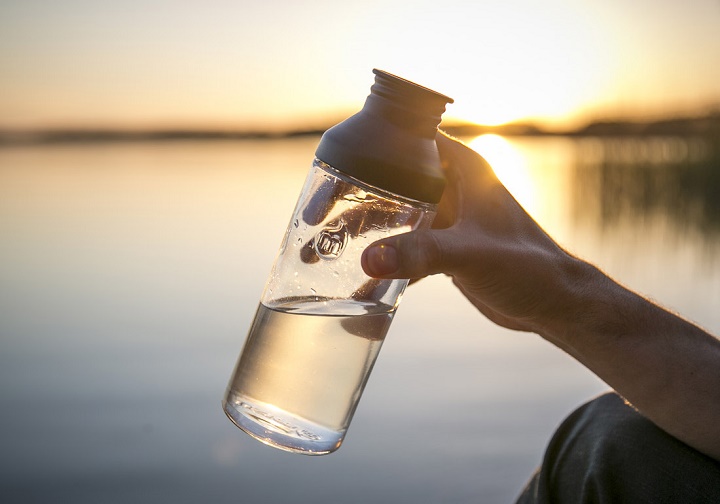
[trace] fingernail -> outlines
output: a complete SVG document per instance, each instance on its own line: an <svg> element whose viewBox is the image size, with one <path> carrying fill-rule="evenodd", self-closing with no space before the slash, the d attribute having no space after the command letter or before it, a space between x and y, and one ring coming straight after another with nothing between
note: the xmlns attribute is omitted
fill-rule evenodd
<svg viewBox="0 0 720 504"><path fill-rule="evenodd" d="M367 250L367 264L372 274L379 276L389 275L396 272L399 268L398 258L396 249L389 245L382 244L371 247Z"/></svg>

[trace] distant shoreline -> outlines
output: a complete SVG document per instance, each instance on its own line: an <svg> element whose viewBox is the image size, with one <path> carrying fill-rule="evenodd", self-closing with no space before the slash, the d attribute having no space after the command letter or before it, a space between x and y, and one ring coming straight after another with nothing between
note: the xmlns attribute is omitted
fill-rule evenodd
<svg viewBox="0 0 720 504"><path fill-rule="evenodd" d="M504 136L550 136L585 137L642 136L708 136L720 138L720 111L701 116L691 117L675 117L652 121L643 121L606 120L592 122L580 128L563 130L546 129L533 123L513 123L496 126L486 126L469 124L461 125L450 125L443 129L449 133L458 136L471 136L492 133Z"/></svg>
<svg viewBox="0 0 720 504"><path fill-rule="evenodd" d="M22 131L0 130L0 146L81 143L183 141L192 140L272 140L319 136L324 132L324 128L295 129L284 131L161 129L143 130L58 128ZM532 137L551 136L574 137L651 136L708 136L720 140L720 111L703 116L666 119L646 122L630 121L596 121L580 128L568 130L558 130L548 129L532 123L513 123L495 126L461 123L441 124L440 128L449 134L460 137L478 136L485 134L494 134L511 137Z"/></svg>

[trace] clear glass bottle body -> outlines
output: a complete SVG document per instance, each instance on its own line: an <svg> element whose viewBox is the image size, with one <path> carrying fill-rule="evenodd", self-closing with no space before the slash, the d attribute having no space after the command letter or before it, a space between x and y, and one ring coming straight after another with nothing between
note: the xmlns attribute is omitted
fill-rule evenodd
<svg viewBox="0 0 720 504"><path fill-rule="evenodd" d="M435 214L436 206L395 195L365 184L316 159L308 175L261 299L256 316L223 400L223 408L230 419L247 433L265 443L289 451L310 454L325 454L336 450L342 442L408 280L372 280L361 268L361 254L370 243L392 235L429 227Z"/></svg>

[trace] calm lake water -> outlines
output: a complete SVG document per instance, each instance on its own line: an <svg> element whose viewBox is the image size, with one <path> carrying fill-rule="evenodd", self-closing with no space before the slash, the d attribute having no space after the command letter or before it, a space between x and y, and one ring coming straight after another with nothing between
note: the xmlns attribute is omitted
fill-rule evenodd
<svg viewBox="0 0 720 504"><path fill-rule="evenodd" d="M427 279L408 288L342 449L324 458L293 455L264 446L232 426L219 404L318 141L317 137L274 141L143 143L0 148L0 498L3 502L104 503L243 503L248 502L291 503L502 503L512 501L541 459L546 442L561 419L581 403L607 388L597 378L539 337L498 328L479 315L444 276ZM693 139L653 138L629 140L509 139L485 136L467 141L490 160L503 181L532 215L568 249L598 264L617 279L720 334L720 169L716 147Z"/></svg>

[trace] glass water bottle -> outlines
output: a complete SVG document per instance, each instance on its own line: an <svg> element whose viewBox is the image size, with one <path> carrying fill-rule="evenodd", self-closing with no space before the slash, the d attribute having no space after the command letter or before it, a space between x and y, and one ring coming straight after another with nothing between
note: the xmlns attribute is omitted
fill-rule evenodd
<svg viewBox="0 0 720 504"><path fill-rule="evenodd" d="M223 400L224 411L238 427L264 443L288 451L309 454L327 454L337 449L341 444L408 280L381 280L368 277L361 267L361 254L368 245L382 238L430 226L445 183L434 138L443 112L452 99L385 72L375 69L375 82L362 110L324 133L260 301L259 307Z"/></svg>

